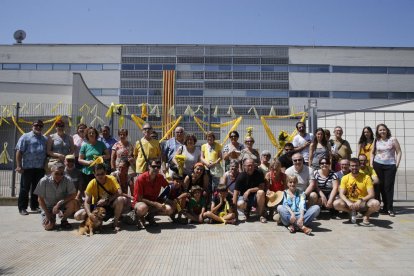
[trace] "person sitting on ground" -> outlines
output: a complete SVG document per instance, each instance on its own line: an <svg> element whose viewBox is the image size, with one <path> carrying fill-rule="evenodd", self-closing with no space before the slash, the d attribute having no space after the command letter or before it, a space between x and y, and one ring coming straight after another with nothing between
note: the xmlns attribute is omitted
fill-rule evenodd
<svg viewBox="0 0 414 276"><path fill-rule="evenodd" d="M359 159L355 158L350 158L350 165L351 173L344 176L341 181L339 192L340 198L334 201L334 208L339 211L349 212L351 223L356 223L356 212L363 212L363 225L369 225L370 223L369 218L372 213L377 212L380 208L380 204L378 200L374 199L374 190L371 178L360 171Z"/></svg>
<svg viewBox="0 0 414 276"><path fill-rule="evenodd" d="M184 180L184 187L185 191L190 191L192 187L197 185L198 186L202 187L204 191L202 195L207 196L208 191L209 179L208 175L205 171L205 169L204 165L200 162L199 162L194 165L193 172L189 175L186 176Z"/></svg>
<svg viewBox="0 0 414 276"><path fill-rule="evenodd" d="M75 156L73 155L67 155L66 154L64 166L65 164L65 171L64 169L65 176L69 177L74 185L77 192L80 187L84 186L83 181L83 179L81 171L77 168L76 167L76 163Z"/></svg>
<svg viewBox="0 0 414 276"><path fill-rule="evenodd" d="M121 158L121 159L117 167L117 170L111 173L111 175L115 177L117 181L120 185L122 191L122 195L126 198L127 198L127 206L125 206L125 208L130 210L131 208L131 203L133 199L133 184L131 184L130 179L128 174L129 170L130 164L127 158ZM128 192L128 187L131 193L129 195Z"/></svg>
<svg viewBox="0 0 414 276"><path fill-rule="evenodd" d="M236 180L239 174L240 174L239 167L239 161L235 159L232 159L230 162L229 167L229 171L225 172L225 173L221 179L220 178L220 183L223 183L228 189L229 194L233 196L235 187Z"/></svg>
<svg viewBox="0 0 414 276"><path fill-rule="evenodd" d="M122 194L121 187L114 176L106 175L106 169L103 163L95 165L94 170L94 174L95 178L90 181L87 186L85 192L84 209L79 210L75 215L75 219L80 221L85 220L87 216L93 221L97 220L95 216L92 212L96 207L104 207L106 210L106 215L103 221L106 221L113 217L113 227L116 232L120 231L120 223L119 221L121 214L129 211L123 207L127 206L127 199Z"/></svg>
<svg viewBox="0 0 414 276"><path fill-rule="evenodd" d="M227 188L224 184L220 184L217 188L217 194L213 198L211 205L211 211L206 211L205 216L216 222L227 224L234 224L236 221L236 216L234 211L235 209L233 202L232 197L228 192Z"/></svg>
<svg viewBox="0 0 414 276"><path fill-rule="evenodd" d="M192 223L203 223L205 217L206 207L206 201L204 197L203 196L203 190L200 186L196 185L191 188L190 192L191 196L189 200L188 205L186 216Z"/></svg>
<svg viewBox="0 0 414 276"><path fill-rule="evenodd" d="M64 175L64 163L58 162L51 165L51 174L42 178L39 182L34 192L38 197L39 204L41 209L42 224L45 230L50 230L54 229L56 222L56 214L61 218L61 227L67 229L71 227L67 219L75 213L79 208L79 203L75 200L76 194L76 189L70 178Z"/></svg>
<svg viewBox="0 0 414 276"><path fill-rule="evenodd" d="M338 182L340 183L343 176L349 174L350 172L350 164L349 159L345 158L342 158L340 162L340 168L342 168L338 171L336 173L338 177Z"/></svg>
<svg viewBox="0 0 414 276"><path fill-rule="evenodd" d="M306 206L306 196L304 192L297 188L298 180L296 176L287 175L287 184L288 188L284 192L283 204L279 205L277 209L281 217L282 222L288 229L292 234L298 230L302 230L305 234L309 235L312 230L309 226L313 219L319 215L320 209L319 205L314 205L307 209Z"/></svg>
<svg viewBox="0 0 414 276"><path fill-rule="evenodd" d="M273 194L279 191L284 191L286 188L286 176L281 170L281 165L280 161L275 157L270 164L269 171L265 176L266 198L268 202L268 198L275 196ZM275 216L277 213L277 206L272 204L270 208L268 203L266 202L268 217L273 218L275 221L279 221L279 216Z"/></svg>
<svg viewBox="0 0 414 276"><path fill-rule="evenodd" d="M257 213L259 217L260 222L265 223L268 221L263 215L264 208L265 202L265 190L264 177L261 171L255 168L255 164L253 159L248 158L244 162L244 171L240 173L236 180L235 188L233 196L233 205L237 207L240 211L240 212L244 212L244 216L241 214L239 215L241 220L249 219L250 215L250 211L252 207L256 207Z"/></svg>
<svg viewBox="0 0 414 276"><path fill-rule="evenodd" d="M289 142L284 145L284 154L282 154L279 158L279 160L281 164L281 168L282 172L285 172L286 169L292 166L293 166L292 156L294 153L294 147L292 143Z"/></svg>
<svg viewBox="0 0 414 276"><path fill-rule="evenodd" d="M261 154L261 159L260 157L261 163L259 166L259 169L263 171L261 172L265 175L269 170L269 167L271 158L271 154L270 151L266 150L263 150Z"/></svg>
<svg viewBox="0 0 414 276"><path fill-rule="evenodd" d="M164 176L160 174L161 165L161 161L157 159L151 159L149 162L149 170L139 175L135 181L134 190L134 198L133 205L137 218L137 225L138 229L145 229L145 219L148 221L150 226L157 226L154 217L156 215L161 215L170 216L174 213L174 209L171 205L159 202L158 197L162 188L168 187L168 183Z"/></svg>
<svg viewBox="0 0 414 276"><path fill-rule="evenodd" d="M171 174L172 181L163 191L158 198L158 201L170 205L173 209L173 214L170 216L173 222L186 223L182 218L183 210L187 204L187 200L189 196L189 193L185 192L183 186L183 177L176 173Z"/></svg>
<svg viewBox="0 0 414 276"><path fill-rule="evenodd" d="M319 196L317 203L318 205L326 208L331 211L332 216L336 216L336 213L333 207L333 203L336 198L338 191L339 184L337 176L331 169L331 163L329 158L323 157L319 160L319 167L321 168L314 171L314 175L317 185L317 193Z"/></svg>

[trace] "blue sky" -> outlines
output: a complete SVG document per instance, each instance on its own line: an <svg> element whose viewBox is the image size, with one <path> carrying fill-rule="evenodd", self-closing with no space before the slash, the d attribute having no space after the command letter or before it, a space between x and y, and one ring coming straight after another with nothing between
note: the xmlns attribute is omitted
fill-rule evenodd
<svg viewBox="0 0 414 276"><path fill-rule="evenodd" d="M134 0L74 0L70 1L52 0L0 0L0 44L14 44L13 34L16 29L26 30L27 37L24 43L46 43L69 44L83 43L102 44L142 44L151 43L170 44L241 44L264 45L308 45L341 46L377 46L414 47L414 0L289 0L284 1L274 0L210 0L206 1L190 0L152 0L148 1Z"/></svg>

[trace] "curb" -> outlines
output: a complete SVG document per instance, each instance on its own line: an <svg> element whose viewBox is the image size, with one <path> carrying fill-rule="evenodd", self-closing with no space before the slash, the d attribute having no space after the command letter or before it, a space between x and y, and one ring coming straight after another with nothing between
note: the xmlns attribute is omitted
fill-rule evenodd
<svg viewBox="0 0 414 276"><path fill-rule="evenodd" d="M0 206L17 206L17 202L18 198L16 197L0 197Z"/></svg>

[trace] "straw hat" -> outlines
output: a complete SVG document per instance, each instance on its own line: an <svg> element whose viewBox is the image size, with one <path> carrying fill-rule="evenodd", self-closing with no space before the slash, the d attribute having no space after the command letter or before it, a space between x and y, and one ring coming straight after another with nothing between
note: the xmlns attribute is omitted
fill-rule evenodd
<svg viewBox="0 0 414 276"><path fill-rule="evenodd" d="M267 206L269 207L273 207L281 203L283 199L283 193L282 191L272 192L274 191L270 191L266 194L267 200L268 198Z"/></svg>

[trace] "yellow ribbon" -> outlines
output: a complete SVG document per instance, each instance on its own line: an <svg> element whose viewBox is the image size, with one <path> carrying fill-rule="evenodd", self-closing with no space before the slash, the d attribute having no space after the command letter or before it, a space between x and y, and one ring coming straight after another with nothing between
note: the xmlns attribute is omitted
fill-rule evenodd
<svg viewBox="0 0 414 276"><path fill-rule="evenodd" d="M205 135L207 132L202 125L202 124L207 125L209 125L214 128L219 128L226 127L230 125L233 125L221 143L221 145L222 147L227 140L228 140L229 136L229 134L237 128L241 121L242 121L243 117L241 116L238 118L224 123L218 124L209 124L205 122L198 118L199 117L193 116L194 120L200 129Z"/></svg>
<svg viewBox="0 0 414 276"><path fill-rule="evenodd" d="M90 107L86 104L82 105L82 107L78 110L81 112L85 112L85 110L88 114L90 110Z"/></svg>
<svg viewBox="0 0 414 276"><path fill-rule="evenodd" d="M131 118L138 127L140 129L142 129L143 125L145 122L144 120L134 114L131 114Z"/></svg>
<svg viewBox="0 0 414 276"><path fill-rule="evenodd" d="M184 163L186 159L186 156L181 154L176 154L175 157L176 160L178 165L178 174L181 176L183 176L184 167Z"/></svg>
<svg viewBox="0 0 414 276"><path fill-rule="evenodd" d="M170 133L176 128L182 119L184 117L180 116L176 119L176 120L172 127L169 129L159 141L160 142L164 140L168 137L169 137Z"/></svg>
<svg viewBox="0 0 414 276"><path fill-rule="evenodd" d="M7 164L9 161L13 161L10 157L9 153L8 155L7 149L8 143L6 142L4 142L4 148L0 155L0 164Z"/></svg>
<svg viewBox="0 0 414 276"><path fill-rule="evenodd" d="M52 106L51 113L57 112L56 111L60 104L61 106L62 102L63 101L59 101L53 108Z"/></svg>
<svg viewBox="0 0 414 276"><path fill-rule="evenodd" d="M142 103L144 104L141 104L141 118L148 118L149 114L148 113L148 108L146 103Z"/></svg>
<svg viewBox="0 0 414 276"><path fill-rule="evenodd" d="M49 123L52 120L53 120L53 123L49 128L44 134L44 135L48 135L54 128L57 121L61 119L61 117L63 116L59 115L57 116L53 119L52 119L46 121L44 121Z"/></svg>
<svg viewBox="0 0 414 276"><path fill-rule="evenodd" d="M98 164L100 164L104 163L104 160L102 156L94 156L94 161L88 166L91 167L92 167Z"/></svg>
<svg viewBox="0 0 414 276"><path fill-rule="evenodd" d="M16 119L12 114L12 120L14 124L21 134L24 134L24 132L22 128L20 127L16 121Z"/></svg>

